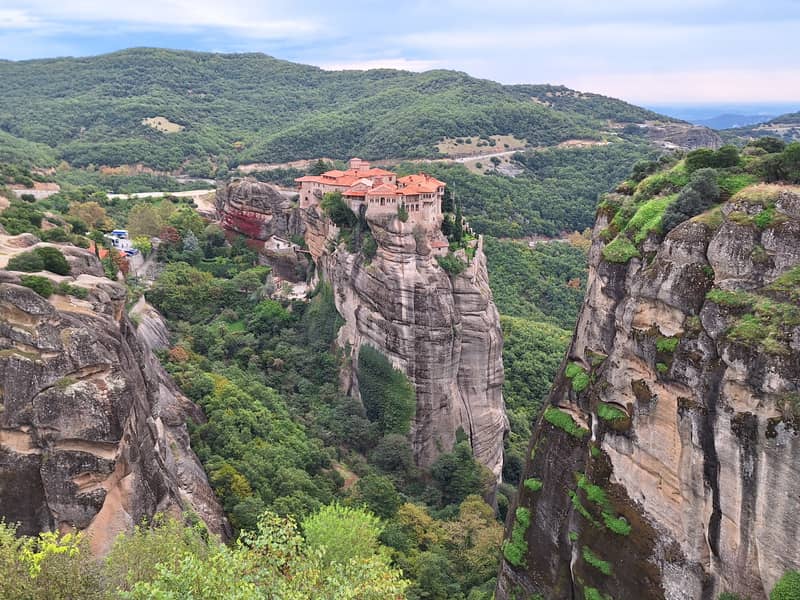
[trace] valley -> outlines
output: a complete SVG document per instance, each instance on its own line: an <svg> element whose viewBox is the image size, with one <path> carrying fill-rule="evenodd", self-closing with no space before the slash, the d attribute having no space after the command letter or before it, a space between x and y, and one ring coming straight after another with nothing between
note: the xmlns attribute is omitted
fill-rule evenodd
<svg viewBox="0 0 800 600"><path fill-rule="evenodd" d="M452 71L327 71L258 54L216 54L140 48L94 57L0 63L0 520L0 597L46 598L57 579L71 598L181 598L192 588L199 598L322 598L442 600L772 599L771 590L792 587L797 571L800 333L800 156L789 115L756 128L713 132L604 96L547 85L503 85ZM33 79L41 93L24 96Z"/></svg>

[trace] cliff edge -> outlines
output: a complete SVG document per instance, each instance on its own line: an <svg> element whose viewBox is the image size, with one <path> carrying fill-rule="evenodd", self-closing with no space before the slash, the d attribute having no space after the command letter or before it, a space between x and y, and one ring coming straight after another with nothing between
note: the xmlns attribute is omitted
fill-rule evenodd
<svg viewBox="0 0 800 600"><path fill-rule="evenodd" d="M553 387L546 410L535 428L517 504L510 512L496 598L570 598L713 599L723 592L764 599L783 573L800 565L800 187L762 184L743 189L721 204L677 226L665 236L642 227L636 236L637 216L621 217L627 199L610 197L599 209L590 256L590 273L586 297L569 351ZM651 216L654 205L648 201L638 205Z"/></svg>

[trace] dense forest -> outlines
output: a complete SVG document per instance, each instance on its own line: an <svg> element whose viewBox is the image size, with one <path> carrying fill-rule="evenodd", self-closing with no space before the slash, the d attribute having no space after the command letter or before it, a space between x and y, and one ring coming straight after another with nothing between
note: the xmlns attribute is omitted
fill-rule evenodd
<svg viewBox="0 0 800 600"><path fill-rule="evenodd" d="M423 170L446 182L451 192L462 205L471 227L477 232L499 237L519 237L533 235L557 236L562 232L583 230L592 225L599 196L613 188L617 182L625 178L637 161L654 157L657 153L642 142L619 142L606 145L581 148L556 148L514 154L514 162L524 169L517 177L509 177L492 170L486 175L475 174L461 164L433 163L402 163L397 170L401 174Z"/></svg>
<svg viewBox="0 0 800 600"><path fill-rule="evenodd" d="M275 162L320 156L344 159L357 155L369 158L436 156L435 143L446 137L512 134L533 146L550 145L572 138L599 139L610 117L621 122L641 122L661 116L617 100L552 86L506 86L453 71L408 72L389 70L331 72L258 54L214 54L140 48L89 58L65 58L16 62L0 61L0 130L9 144L4 160L35 162L46 167L62 159L75 166L141 164L166 171L180 168L199 176L217 174L235 165L255 161ZM166 118L157 126L145 119Z"/></svg>

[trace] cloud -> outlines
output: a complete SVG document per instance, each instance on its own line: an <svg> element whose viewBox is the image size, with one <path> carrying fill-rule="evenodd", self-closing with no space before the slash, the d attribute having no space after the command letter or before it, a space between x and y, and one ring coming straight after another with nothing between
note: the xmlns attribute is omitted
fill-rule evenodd
<svg viewBox="0 0 800 600"><path fill-rule="evenodd" d="M108 33L108 29L170 32L190 30L219 29L228 30L244 36L263 38L289 38L309 35L319 31L323 25L316 18L297 17L282 10L273 9L266 3L253 2L249 0L230 0L224 3L208 0L138 0L131 2L108 2L101 0L76 0L65 6L42 0L29 0L19 8L0 11L0 29L4 23L3 15L7 12L9 23L18 23L17 28L34 29L43 34L61 32L67 27L75 27L82 33Z"/></svg>
<svg viewBox="0 0 800 600"><path fill-rule="evenodd" d="M41 25L41 21L22 10L12 9L0 9L0 30L23 30L36 28Z"/></svg>

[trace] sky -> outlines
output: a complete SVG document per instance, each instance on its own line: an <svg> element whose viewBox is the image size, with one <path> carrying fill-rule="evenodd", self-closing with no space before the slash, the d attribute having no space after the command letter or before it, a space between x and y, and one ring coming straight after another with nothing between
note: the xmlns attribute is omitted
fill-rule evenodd
<svg viewBox="0 0 800 600"><path fill-rule="evenodd" d="M90 56L138 45L218 52L262 52L279 58L332 69L386 67L419 71L438 68L455 69L504 83L550 83L613 96L639 104L741 104L800 103L800 0L607 0L423 0L361 1L275 0L0 0L0 58L14 60L60 56Z"/></svg>

